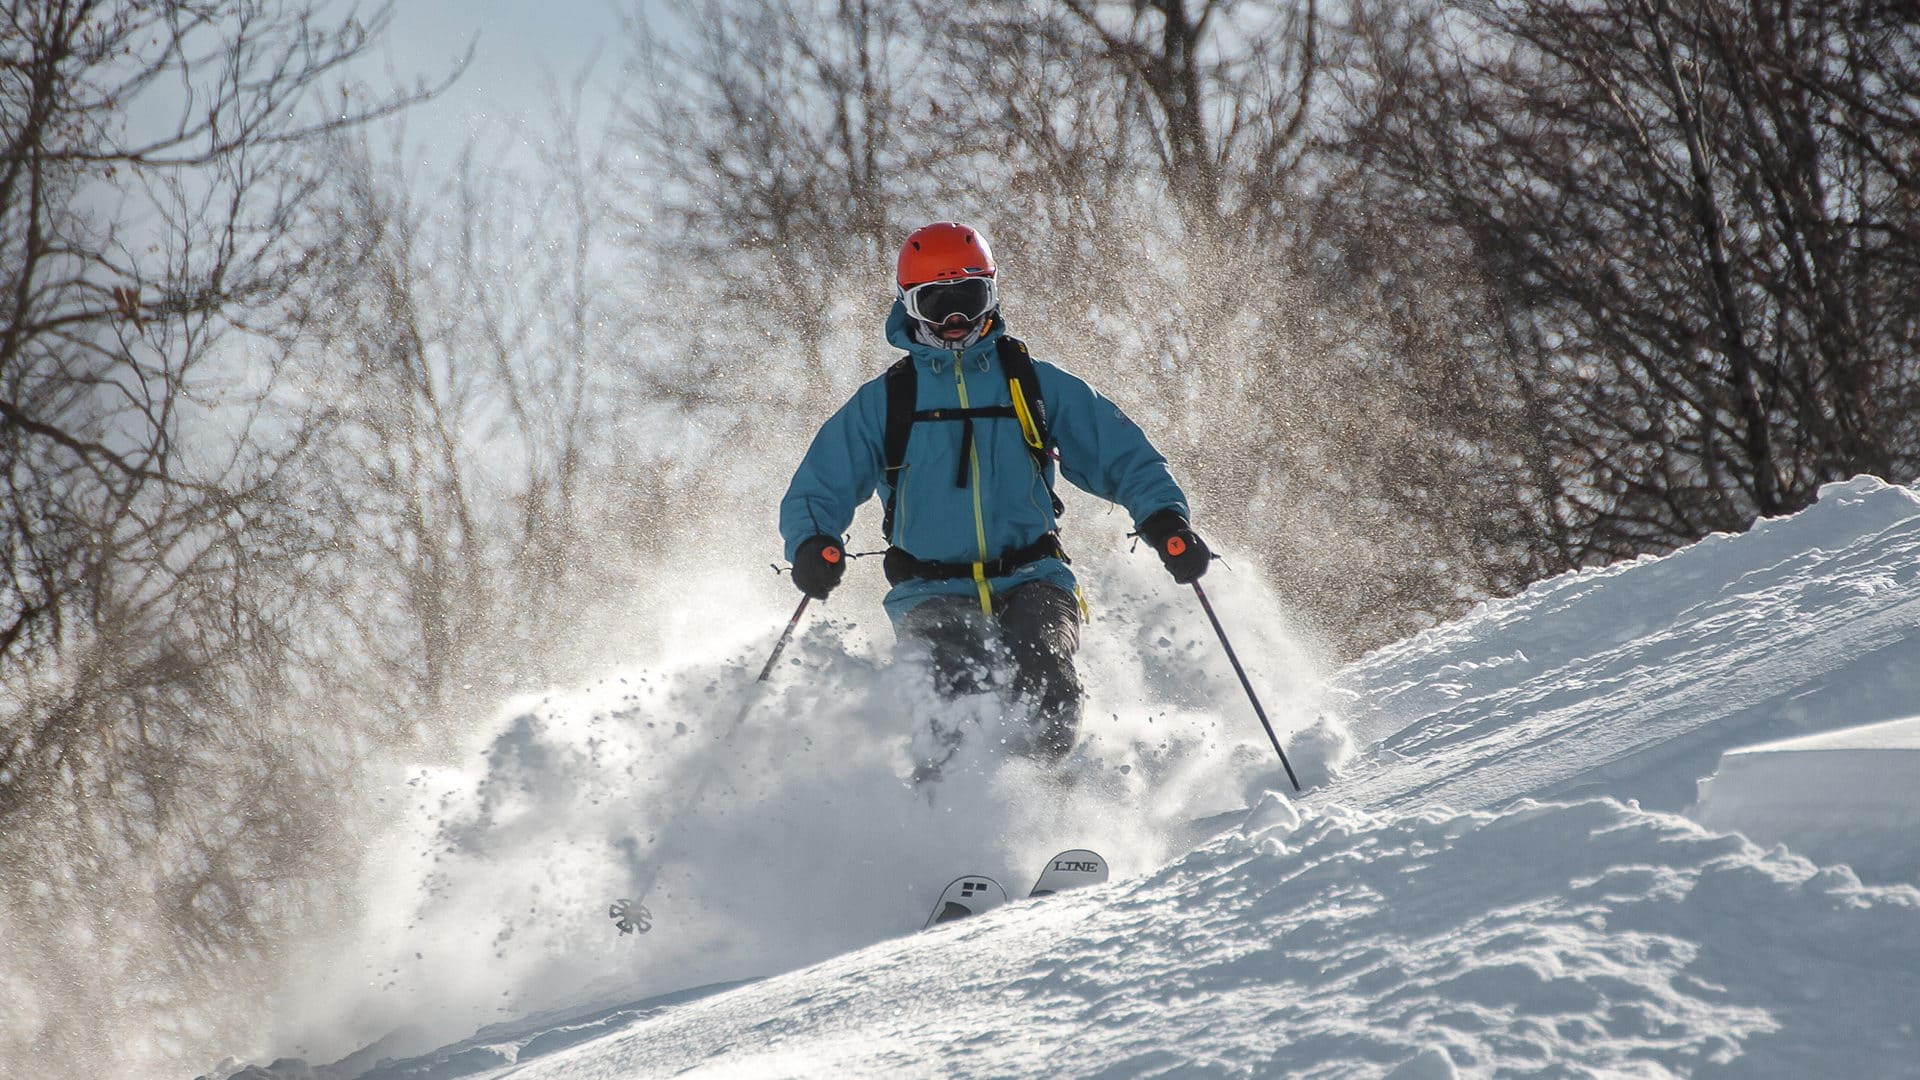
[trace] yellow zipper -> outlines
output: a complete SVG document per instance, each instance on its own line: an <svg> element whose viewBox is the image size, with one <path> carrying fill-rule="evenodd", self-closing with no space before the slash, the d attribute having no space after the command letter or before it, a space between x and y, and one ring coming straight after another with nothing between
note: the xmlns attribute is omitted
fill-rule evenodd
<svg viewBox="0 0 1920 1080"><path fill-rule="evenodd" d="M978 450L980 438L976 436L969 444L971 489L979 559L972 564L973 576L984 614L993 616L992 593L983 567L988 554L980 485L981 471ZM964 375L964 350L954 350L956 383L960 406L964 410L970 408Z"/></svg>

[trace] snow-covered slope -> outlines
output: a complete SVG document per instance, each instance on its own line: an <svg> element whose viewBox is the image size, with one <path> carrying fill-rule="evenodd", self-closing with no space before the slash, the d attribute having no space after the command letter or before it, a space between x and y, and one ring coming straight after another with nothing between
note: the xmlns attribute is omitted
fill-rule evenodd
<svg viewBox="0 0 1920 1080"><path fill-rule="evenodd" d="M677 1010L600 1041L534 1061L513 1075L524 1080L704 1075L823 1076L1343 1076L1491 1074L1898 1076L1915 1067L1912 1005L1920 980L1920 893L1863 889L1850 877L1608 800L1568 805L1521 804L1503 813L1369 814L1335 807L1295 817L1279 807L1171 865L1115 887L1032 902L957 928L901 939Z"/></svg>
<svg viewBox="0 0 1920 1080"><path fill-rule="evenodd" d="M1711 774L1723 748L1906 715L1920 693L1920 502L1911 490L1862 479L1826 487L1817 506L1793 517L1761 522L1744 535L1712 537L1673 554L1551 580L1368 658L1340 674L1357 737L1379 745L1331 797L1370 809L1444 802L1461 807L1494 806L1512 798L1603 794L1675 811L1693 802L1696 779Z"/></svg>
<svg viewBox="0 0 1920 1080"><path fill-rule="evenodd" d="M375 1076L639 1077L665 1075L834 1076L1920 1076L1912 1003L1920 998L1920 887L1862 884L1852 872L1705 827L1682 813L1727 750L1912 714L1920 683L1920 497L1864 478L1828 488L1811 510L1660 558L1555 579L1353 664L1335 675L1331 700L1361 748L1349 761L1312 691L1287 679L1268 687L1310 773L1337 775L1296 802L1257 791L1281 784L1229 675L1215 665L1199 681L1179 673L1211 662L1174 607L1089 632L1090 666L1103 677L1082 785L1065 791L1019 768L983 769L951 783L932 807L899 790L899 713L917 708L908 674L823 631L801 647L808 671L734 739L635 735L677 713L724 725L738 705L738 670L610 688L512 713L471 773L416 776L423 831L390 869L417 895L395 937L421 954L382 971L405 1001L465 1001L510 979L507 1010L554 1002L571 975L579 1007L373 1072ZM1117 880L916 935L930 892L963 867L1023 883L1049 851L1081 842L1110 854ZM662 864L653 934L613 940L593 903ZM703 805L676 839L646 834L698 775L731 797ZM609 1007L654 991L786 971L674 1005ZM1249 648L1258 677L1300 668L1274 631ZM869 737L831 741L824 726L767 734L825 713ZM1188 820L1248 801L1196 838ZM1257 609L1241 608L1229 624L1274 627ZM1781 791L1768 810L1792 819L1795 795Z"/></svg>

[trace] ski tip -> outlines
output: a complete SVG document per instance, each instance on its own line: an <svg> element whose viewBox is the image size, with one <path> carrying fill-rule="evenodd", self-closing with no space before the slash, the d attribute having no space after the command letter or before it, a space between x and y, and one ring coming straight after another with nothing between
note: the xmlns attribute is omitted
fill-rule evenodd
<svg viewBox="0 0 1920 1080"><path fill-rule="evenodd" d="M946 886L923 928L927 929L984 912L1008 902L1007 892L995 879L982 875L963 875Z"/></svg>
<svg viewBox="0 0 1920 1080"><path fill-rule="evenodd" d="M1109 867L1104 857L1089 849L1069 849L1058 854L1049 860L1030 892L1028 897L1039 897L1074 888L1105 883L1109 878Z"/></svg>

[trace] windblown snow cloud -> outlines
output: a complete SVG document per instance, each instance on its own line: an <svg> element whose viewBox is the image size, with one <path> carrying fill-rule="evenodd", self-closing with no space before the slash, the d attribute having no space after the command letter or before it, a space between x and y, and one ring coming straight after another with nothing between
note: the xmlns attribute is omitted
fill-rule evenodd
<svg viewBox="0 0 1920 1080"><path fill-rule="evenodd" d="M761 658L745 654L717 661L683 649L681 663L623 671L582 690L514 702L474 745L462 768L408 770L395 784L410 814L368 877L369 916L353 946L363 963L307 990L302 1017L325 1019L288 1035L302 1045L347 1048L385 1033L398 1016L444 1040L490 1021L785 971L920 928L941 888L958 873L988 873L1022 894L1049 855L1079 845L1107 852L1117 875L1144 873L1190 842L1194 818L1239 807L1284 780L1271 748L1190 595L1170 589L1156 565L1109 562L1082 661L1092 693L1068 783L997 751L1004 710L995 696L938 703L923 670L891 659L865 626L830 616L811 620L765 688L753 684ZM1215 601L1260 658L1258 681L1282 733L1312 727L1295 767L1321 778L1350 746L1317 707L1319 676L1268 598L1247 581L1222 578ZM936 708L972 733L942 783L927 790L909 785L915 735ZM606 914L613 898L638 898L654 926L638 938L619 938Z"/></svg>

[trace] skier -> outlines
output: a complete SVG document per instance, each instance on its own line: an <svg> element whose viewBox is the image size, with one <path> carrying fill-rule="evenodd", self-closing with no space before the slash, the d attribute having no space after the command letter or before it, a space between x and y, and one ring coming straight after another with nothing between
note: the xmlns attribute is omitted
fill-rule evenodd
<svg viewBox="0 0 1920 1080"><path fill-rule="evenodd" d="M1122 505L1178 583L1191 583L1205 573L1212 554L1190 526L1187 501L1162 456L1122 410L1063 369L1028 357L1024 344L1007 335L999 304L995 264L984 235L960 222L936 222L912 232L897 256L896 299L885 327L887 341L907 354L886 373L865 383L818 431L780 506L780 526L794 582L808 596L825 599L847 568L842 538L858 506L878 491L885 507L887 611L904 646L919 644L930 653L935 689L946 698L988 689L996 666L1010 667L1017 736L1009 742L1013 752L1055 765L1069 753L1079 728L1082 689L1073 664L1083 607L1057 531L1060 505L1052 491L1056 471L1086 491ZM935 778L960 737L935 725L941 755L920 765L915 780Z"/></svg>

